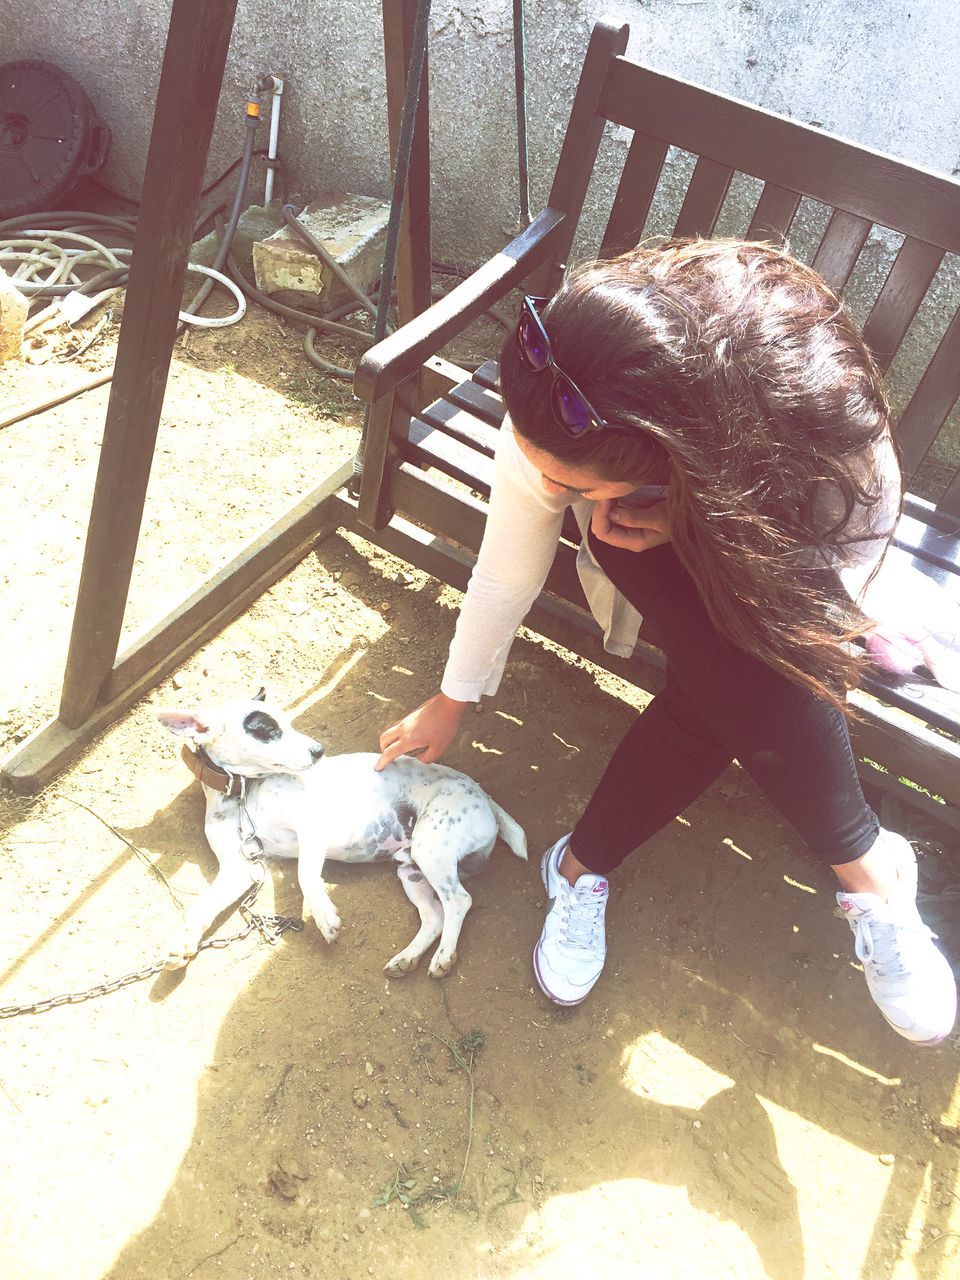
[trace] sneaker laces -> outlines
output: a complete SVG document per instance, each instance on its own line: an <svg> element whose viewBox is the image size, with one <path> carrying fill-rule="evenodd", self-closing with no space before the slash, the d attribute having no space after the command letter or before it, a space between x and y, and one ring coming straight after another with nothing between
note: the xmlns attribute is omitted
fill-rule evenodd
<svg viewBox="0 0 960 1280"><path fill-rule="evenodd" d="M561 920L560 941L569 947L592 951L596 949L606 903L606 894L596 894L592 886L584 886L578 889L562 879L560 884Z"/></svg>
<svg viewBox="0 0 960 1280"><path fill-rule="evenodd" d="M917 939L927 940L936 936L918 917L916 923L903 923L879 919L870 915L862 915L854 920L855 952L859 960L865 965L870 964L876 977L888 982L907 981L911 975L910 961L904 954Z"/></svg>

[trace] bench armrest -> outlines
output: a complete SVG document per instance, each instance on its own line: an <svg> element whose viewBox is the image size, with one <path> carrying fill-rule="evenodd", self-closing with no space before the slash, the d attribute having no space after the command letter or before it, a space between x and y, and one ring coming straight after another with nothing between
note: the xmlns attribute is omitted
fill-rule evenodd
<svg viewBox="0 0 960 1280"><path fill-rule="evenodd" d="M449 341L547 259L566 219L558 210L547 208L500 252L430 307L366 352L357 366L354 382L355 394L370 404L392 391Z"/></svg>

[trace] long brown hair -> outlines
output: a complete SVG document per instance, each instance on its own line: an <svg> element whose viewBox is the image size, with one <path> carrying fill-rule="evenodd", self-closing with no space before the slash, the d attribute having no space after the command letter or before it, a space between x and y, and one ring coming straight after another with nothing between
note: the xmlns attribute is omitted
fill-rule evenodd
<svg viewBox="0 0 960 1280"><path fill-rule="evenodd" d="M859 628L840 606L839 583L825 568L855 536L847 525L856 508L868 508L880 499L880 480L864 460L890 428L890 415L879 372L844 306L816 273L783 251L765 244L736 241L672 240L574 269L543 315L555 357L607 421L636 427L636 434L591 431L576 441L561 432L550 407L550 378L526 370L510 337L501 355L501 386L513 422L521 437L570 466L586 468L606 481L669 482L672 547L691 575L715 627L730 641L843 709L843 692L857 685L860 663L848 644Z"/></svg>

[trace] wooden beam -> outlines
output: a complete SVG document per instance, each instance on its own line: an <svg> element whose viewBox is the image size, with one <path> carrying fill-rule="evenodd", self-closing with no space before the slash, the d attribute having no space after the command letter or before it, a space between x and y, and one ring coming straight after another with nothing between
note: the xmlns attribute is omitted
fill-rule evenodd
<svg viewBox="0 0 960 1280"><path fill-rule="evenodd" d="M432 299L429 120L429 65L425 56L408 177L405 189L397 270L398 314L401 325L430 307ZM395 172L404 99L418 0L382 0L389 138L392 165Z"/></svg>
<svg viewBox="0 0 960 1280"><path fill-rule="evenodd" d="M93 711L117 652L174 340L185 272L237 0L174 0L164 55L127 290L60 705L62 724L77 729Z"/></svg>
<svg viewBox="0 0 960 1280"><path fill-rule="evenodd" d="M107 683L110 695L96 707L80 726L70 727L58 718L45 723L0 764L0 775L14 790L27 793L38 791L85 750L92 740L251 605L264 592L300 562L318 542L336 528L343 515L339 491L351 474L352 464L346 463L331 474L325 482L204 584L165 619L149 629L122 656Z"/></svg>
<svg viewBox="0 0 960 1280"><path fill-rule="evenodd" d="M332 531L340 508L328 500L352 478L352 462L348 461L333 471L316 489L292 506L280 519L245 546L241 552L204 581L172 612L143 631L119 657L106 683L104 701L114 700L150 670L156 670L163 662L165 653L177 651L192 640L194 649L202 642L197 637L208 638L211 623L217 631L246 608L250 599L263 592L306 555L313 545Z"/></svg>

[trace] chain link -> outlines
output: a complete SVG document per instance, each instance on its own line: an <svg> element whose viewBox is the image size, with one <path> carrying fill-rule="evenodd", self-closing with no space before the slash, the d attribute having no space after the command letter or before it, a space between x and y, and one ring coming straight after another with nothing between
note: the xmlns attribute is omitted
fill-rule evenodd
<svg viewBox="0 0 960 1280"><path fill-rule="evenodd" d="M238 828L243 855L258 869L253 884L238 908L245 923L242 929L232 934L202 941L196 950L222 949L234 942L243 940L256 930L264 942L273 945L288 931L301 931L304 923L300 918L279 915L264 915L253 911L253 905L265 880L265 874L262 861L263 850L246 807L244 789L241 793L238 815ZM0 1020L27 1014L37 1014L68 1004L77 1004L109 994L124 987L140 982L166 969L166 959L161 959L141 969L112 980L108 980L81 991L43 998L33 1002L0 1006ZM250 824L251 832L244 836L243 825L244 817Z"/></svg>
<svg viewBox="0 0 960 1280"><path fill-rule="evenodd" d="M112 980L106 981L81 991L62 994L27 1003L0 1006L0 1020L27 1014L37 1014L68 1004L77 1004L109 994L124 987L140 982L162 971L166 964L166 960L159 960L141 969ZM244 928L228 936L209 939L199 943L198 952L208 949L222 949L234 942L242 940L257 930L264 941L272 945L287 931L301 931L304 922L297 918L278 915L263 915L252 912L245 905L240 908L246 921Z"/></svg>

